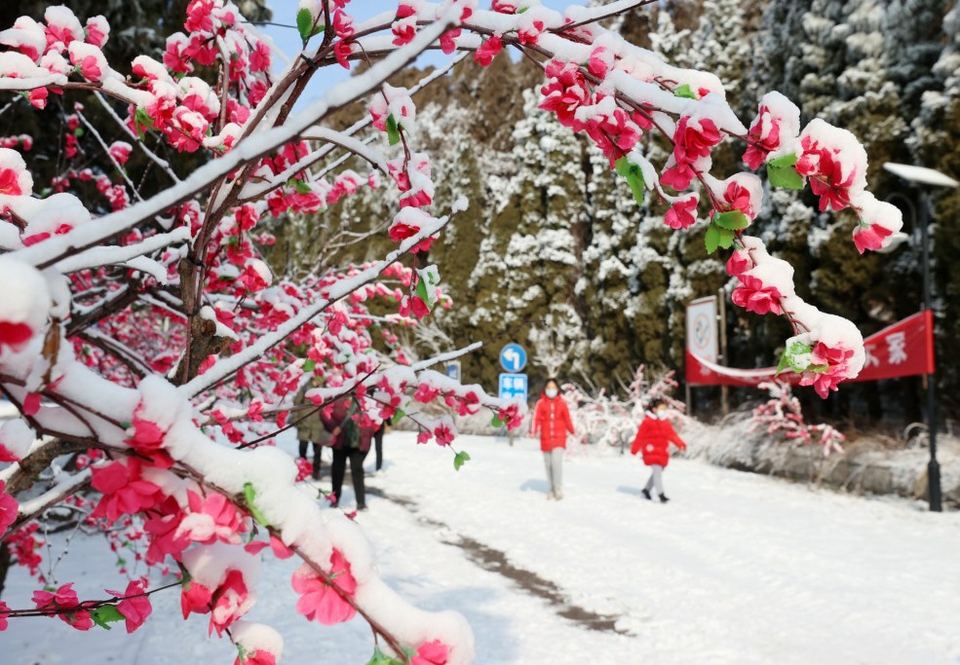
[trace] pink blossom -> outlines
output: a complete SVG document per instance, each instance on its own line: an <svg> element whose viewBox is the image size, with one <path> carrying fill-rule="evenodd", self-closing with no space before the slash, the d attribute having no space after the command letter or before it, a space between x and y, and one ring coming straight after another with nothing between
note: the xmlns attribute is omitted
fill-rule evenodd
<svg viewBox="0 0 960 665"><path fill-rule="evenodd" d="M891 231L880 224L876 223L872 224L861 224L856 227L853 232L853 240L858 251L861 255L867 250L877 250L882 248L887 238L892 235Z"/></svg>
<svg viewBox="0 0 960 665"><path fill-rule="evenodd" d="M414 399L422 403L430 403L440 395L440 390L433 387L426 383L422 383L418 385L416 392L412 395Z"/></svg>
<svg viewBox="0 0 960 665"><path fill-rule="evenodd" d="M394 36L392 43L397 46L402 46L412 41L416 34L416 15L411 15L393 22L391 29Z"/></svg>
<svg viewBox="0 0 960 665"><path fill-rule="evenodd" d="M675 229L688 228L696 222L696 211L699 200L699 196L694 193L675 202L667 212L664 219L664 223L671 228Z"/></svg>
<svg viewBox="0 0 960 665"><path fill-rule="evenodd" d="M352 619L356 612L355 608L340 595L352 597L356 590L357 583L351 572L351 566L339 549L334 548L330 560L331 568L328 574L330 582L325 581L308 563L302 564L295 572L292 579L292 585L295 591L301 595L296 606L297 611L302 614L309 620L314 620L325 625L333 625Z"/></svg>
<svg viewBox="0 0 960 665"><path fill-rule="evenodd" d="M831 208L836 211L845 209L850 204L850 188L855 184L857 177L857 168L850 168L848 173L844 175L843 163L839 149L822 146L811 135L802 137L803 152L799 158L795 168L799 174L810 178L810 184L812 192L821 197L819 207L821 212Z"/></svg>
<svg viewBox="0 0 960 665"><path fill-rule="evenodd" d="M100 63L96 57L92 55L80 56L75 56L75 51L70 51L71 62L77 69L81 76L90 81L99 81L103 74Z"/></svg>
<svg viewBox="0 0 960 665"><path fill-rule="evenodd" d="M211 544L218 541L236 544L241 542L240 532L245 530L243 526L243 518L238 508L221 493L209 491L204 498L193 491L187 491L190 512L183 518L176 533L176 537L184 537L203 544Z"/></svg>
<svg viewBox="0 0 960 665"><path fill-rule="evenodd" d="M410 658L410 665L446 665L448 661L450 649L447 645L437 640L421 643L417 648L416 653Z"/></svg>
<svg viewBox="0 0 960 665"><path fill-rule="evenodd" d="M73 582L60 586L55 592L41 590L35 591L32 598L37 609L48 611L57 616L66 623L77 630L86 631L93 627L94 623L88 610L82 609L76 592L72 590Z"/></svg>
<svg viewBox="0 0 960 665"><path fill-rule="evenodd" d="M462 35L462 28L454 28L443 33L440 38L441 49L444 54L449 55L455 51L457 46L457 39Z"/></svg>
<svg viewBox="0 0 960 665"><path fill-rule="evenodd" d="M538 107L555 113L559 121L563 126L572 127L574 123L576 110L581 106L585 105L590 98L590 94L585 77L575 63L564 62L557 60L552 60L547 63L545 70L548 81L541 89L543 100Z"/></svg>
<svg viewBox="0 0 960 665"><path fill-rule="evenodd" d="M754 265L748 253L743 250L737 250L732 253L726 264L727 274L733 277L738 277L748 270L752 269Z"/></svg>
<svg viewBox="0 0 960 665"><path fill-rule="evenodd" d="M350 64L349 60L350 56L359 51L359 47L352 41L339 40L334 47L334 54L337 61L342 67L349 70L350 68Z"/></svg>
<svg viewBox="0 0 960 665"><path fill-rule="evenodd" d="M494 58L502 49L503 45L500 37L496 35L492 35L481 43L480 47L475 51L474 59L483 67L489 66Z"/></svg>
<svg viewBox="0 0 960 665"><path fill-rule="evenodd" d="M5 631L8 626L8 622L7 617L9 613L10 609L8 605L4 602L0 600L0 632Z"/></svg>
<svg viewBox="0 0 960 665"><path fill-rule="evenodd" d="M144 595L145 591L142 581L130 581L126 589L123 593L106 589L107 592L119 598L124 598L117 605L117 609L125 619L127 632L132 633L143 624L152 611L152 607L148 596Z"/></svg>
<svg viewBox="0 0 960 665"><path fill-rule="evenodd" d="M210 605L213 595L209 588L193 580L185 580L182 586L181 593L181 608L184 620L188 617L190 613L207 614L211 609Z"/></svg>
<svg viewBox="0 0 960 665"><path fill-rule="evenodd" d="M238 656L233 665L276 665L277 661L274 654L264 649L258 649Z"/></svg>
<svg viewBox="0 0 960 665"><path fill-rule="evenodd" d="M446 424L442 424L434 429L434 434L437 444L441 446L446 446L451 444L455 437L453 432Z"/></svg>
<svg viewBox="0 0 960 665"><path fill-rule="evenodd" d="M724 202L729 210L739 210L749 219L753 220L758 212L754 210L753 203L753 199L750 190L744 187L734 180L731 180L727 185L723 198Z"/></svg>
<svg viewBox="0 0 960 665"><path fill-rule="evenodd" d="M782 295L775 286L766 286L759 278L743 272L738 278L741 283L731 294L731 300L734 304L761 315L771 312L776 315L782 314L782 308L780 302Z"/></svg>
<svg viewBox="0 0 960 665"><path fill-rule="evenodd" d="M743 156L743 161L752 169L758 169L765 161L769 153L780 147L781 118L774 116L770 109L765 105L761 105L758 115L749 129L748 138L749 145Z"/></svg>
<svg viewBox="0 0 960 665"><path fill-rule="evenodd" d="M127 162L132 151L132 147L129 143L122 141L116 141L109 146L108 151L112 158L122 165Z"/></svg>
<svg viewBox="0 0 960 665"><path fill-rule="evenodd" d="M5 492L5 481L0 480L0 535L4 534L11 524L15 522L18 516L19 506L18 502L9 494Z"/></svg>
<svg viewBox="0 0 960 665"><path fill-rule="evenodd" d="M28 100L30 104L36 108L41 110L46 108L48 98L49 94L47 88L36 88L28 92Z"/></svg>
<svg viewBox="0 0 960 665"><path fill-rule="evenodd" d="M20 322L0 321L0 352L5 345L9 347L16 352L25 346L34 336L34 332L28 324Z"/></svg>
<svg viewBox="0 0 960 665"><path fill-rule="evenodd" d="M821 372L807 371L802 374L799 385L806 386L813 385L820 398L826 398L831 390L836 391L840 382L849 377L848 361L853 357L855 351L846 349L830 347L819 341L812 350L812 366L827 366L826 370Z"/></svg>
<svg viewBox="0 0 960 665"><path fill-rule="evenodd" d="M108 39L110 31L109 25L103 16L95 16L87 19L85 28L86 42L96 47L100 48L105 44Z"/></svg>
<svg viewBox="0 0 960 665"><path fill-rule="evenodd" d="M433 437L433 433L429 430L424 429L419 432L417 439L417 444L424 444L429 442Z"/></svg>
<svg viewBox="0 0 960 665"><path fill-rule="evenodd" d="M149 537L150 543L145 557L147 562L152 565L160 563L169 555L179 561L183 551L191 544L190 540L179 533L179 526L184 514L175 498L169 496L151 512L144 523L144 530Z"/></svg>
<svg viewBox="0 0 960 665"><path fill-rule="evenodd" d="M187 9L187 19L184 26L189 32L211 32L213 29L213 22L211 14L214 6L214 0L192 0Z"/></svg>
<svg viewBox="0 0 960 665"><path fill-rule="evenodd" d="M231 569L228 573L223 583L213 595L213 605L208 633L217 632L218 636L233 623L247 613L252 603L249 598L248 590L242 574L238 571Z"/></svg>
<svg viewBox="0 0 960 665"><path fill-rule="evenodd" d="M95 517L104 516L112 523L122 515L131 515L155 505L162 497L160 488L152 482L141 479L141 466L138 460L131 458L125 463L118 461L92 470L91 485L103 495L91 515Z"/></svg>
<svg viewBox="0 0 960 665"><path fill-rule="evenodd" d="M0 167L0 194L5 195L22 195L23 193L20 183L19 173L14 168L4 168Z"/></svg>

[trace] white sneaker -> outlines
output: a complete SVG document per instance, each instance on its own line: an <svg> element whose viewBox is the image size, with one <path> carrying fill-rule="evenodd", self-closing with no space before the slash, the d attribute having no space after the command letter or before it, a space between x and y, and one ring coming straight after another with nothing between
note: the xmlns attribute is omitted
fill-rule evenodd
<svg viewBox="0 0 960 665"><path fill-rule="evenodd" d="M547 500L553 500L557 498L553 491L550 491L547 495Z"/></svg>
<svg viewBox="0 0 960 665"><path fill-rule="evenodd" d="M561 500L563 498L563 494L561 491L557 490L554 494L554 498L557 500Z"/></svg>

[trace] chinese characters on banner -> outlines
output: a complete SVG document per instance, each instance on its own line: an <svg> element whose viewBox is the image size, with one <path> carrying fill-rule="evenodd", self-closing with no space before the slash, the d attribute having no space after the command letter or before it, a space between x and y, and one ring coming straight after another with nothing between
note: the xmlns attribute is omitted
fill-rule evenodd
<svg viewBox="0 0 960 665"><path fill-rule="evenodd" d="M886 328L864 340L866 355L865 364L859 376L851 381L869 381L935 373L932 311L925 310ZM724 367L694 354L688 346L686 354L686 381L691 385L710 385L755 386L762 382L771 380L777 376L775 367L747 370ZM797 383L800 376L788 371L778 375L780 380Z"/></svg>

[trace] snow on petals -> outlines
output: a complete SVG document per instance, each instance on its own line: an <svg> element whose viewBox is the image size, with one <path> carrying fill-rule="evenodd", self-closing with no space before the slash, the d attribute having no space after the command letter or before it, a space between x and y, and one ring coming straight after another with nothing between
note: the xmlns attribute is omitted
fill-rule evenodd
<svg viewBox="0 0 960 665"><path fill-rule="evenodd" d="M46 282L41 273L31 266L8 256L0 256L0 284L11 285L16 283L16 288L6 288L0 302L0 359L7 347L15 352L21 350L43 330L51 304L51 300Z"/></svg>
<svg viewBox="0 0 960 665"><path fill-rule="evenodd" d="M302 564L293 574L292 585L295 591L301 595L296 606L297 611L308 619L326 625L333 625L350 620L355 616L356 610L341 594L352 597L356 590L357 583L351 572L351 566L339 549L334 548L330 560L331 568L328 574L329 582L322 577L307 563Z"/></svg>
<svg viewBox="0 0 960 665"><path fill-rule="evenodd" d="M819 207L822 212L829 208L839 211L858 201L866 186L867 154L862 146L850 131L837 128L816 118L807 125L800 137L802 151L795 168L800 175L809 178L810 186L814 194L820 197Z"/></svg>
<svg viewBox="0 0 960 665"><path fill-rule="evenodd" d="M446 665L450 654L450 648L445 644L437 639L420 644L417 648L416 653L411 656L410 665Z"/></svg>
<svg viewBox="0 0 960 665"><path fill-rule="evenodd" d="M699 195L696 193L691 193L676 200L667 212L664 218L664 223L672 229L684 229L688 228L696 222L696 212L699 201Z"/></svg>
<svg viewBox="0 0 960 665"><path fill-rule="evenodd" d="M190 512L182 519L174 537L184 537L207 545L217 541L238 544L242 541L240 533L245 530L241 512L229 499L217 492L209 492L203 497L191 490L186 493Z"/></svg>
<svg viewBox="0 0 960 665"><path fill-rule="evenodd" d="M763 315L771 312L776 315L780 315L783 311L780 302L782 295L777 287L764 284L762 280L755 276L747 273L737 276L741 283L731 294L731 299L733 303L750 311Z"/></svg>

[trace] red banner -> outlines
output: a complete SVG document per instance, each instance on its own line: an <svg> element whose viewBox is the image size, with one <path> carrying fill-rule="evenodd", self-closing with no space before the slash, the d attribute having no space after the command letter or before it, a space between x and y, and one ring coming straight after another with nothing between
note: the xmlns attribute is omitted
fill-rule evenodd
<svg viewBox="0 0 960 665"><path fill-rule="evenodd" d="M865 364L859 376L851 381L869 381L934 373L935 367L932 311L925 310L884 329L864 340L866 355ZM734 369L709 362L686 351L686 382L691 385L755 386L762 382L776 378L792 383L799 382L799 375L788 370L776 377L776 368L772 367L749 370Z"/></svg>

